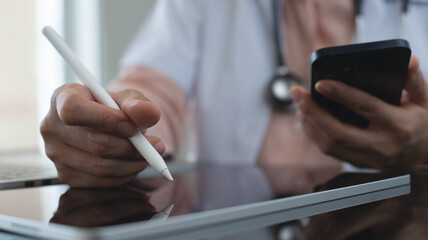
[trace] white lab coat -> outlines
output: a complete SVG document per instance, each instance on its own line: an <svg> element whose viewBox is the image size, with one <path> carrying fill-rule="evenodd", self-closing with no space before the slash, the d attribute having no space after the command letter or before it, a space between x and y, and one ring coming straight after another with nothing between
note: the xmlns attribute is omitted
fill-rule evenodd
<svg viewBox="0 0 428 240"><path fill-rule="evenodd" d="M155 9L136 37L121 61L121 66L140 65L151 67L163 73L175 82L198 104L196 109L198 154L197 159L204 160L212 160L225 163L254 163L263 140L271 114L271 109L265 98L266 87L275 70L275 49L272 38L273 27L271 13L271 0L158 0ZM360 40L369 41L396 38L402 36L409 40L414 54L419 57L424 74L428 77L428 0L410 0L408 16L401 27L400 1L388 0L372 0L363 2L363 21Z"/></svg>

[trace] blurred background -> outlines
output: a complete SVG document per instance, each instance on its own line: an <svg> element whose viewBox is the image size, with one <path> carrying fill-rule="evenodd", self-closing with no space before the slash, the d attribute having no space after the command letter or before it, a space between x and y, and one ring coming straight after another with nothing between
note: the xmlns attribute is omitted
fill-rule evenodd
<svg viewBox="0 0 428 240"><path fill-rule="evenodd" d="M39 125L49 108L50 98L54 90L62 84L77 81L73 73L41 34L41 30L46 24L54 27L64 38L91 72L105 85L114 78L118 70L118 62L123 52L152 7L154 0L0 0L0 147L0 155L6 155L25 152L34 152L42 149L42 143L39 131Z"/></svg>

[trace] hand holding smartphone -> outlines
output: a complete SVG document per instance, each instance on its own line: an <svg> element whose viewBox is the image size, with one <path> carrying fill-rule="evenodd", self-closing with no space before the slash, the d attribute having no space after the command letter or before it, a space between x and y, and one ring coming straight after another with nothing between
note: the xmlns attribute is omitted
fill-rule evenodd
<svg viewBox="0 0 428 240"><path fill-rule="evenodd" d="M411 55L409 43L405 40L401 39L390 40L348 45L319 49L312 54L312 69L311 92L312 98L336 117L343 122L364 128L370 124L368 120L358 115L343 105L326 98L315 90L315 84L320 80L327 79L340 81L350 86L357 88L377 97L390 104L399 105L403 88L404 88L407 75L408 66Z"/></svg>

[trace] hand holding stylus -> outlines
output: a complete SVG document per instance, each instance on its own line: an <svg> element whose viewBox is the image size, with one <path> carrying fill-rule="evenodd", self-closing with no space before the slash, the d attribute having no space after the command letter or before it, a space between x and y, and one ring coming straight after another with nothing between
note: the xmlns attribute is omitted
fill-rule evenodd
<svg viewBox="0 0 428 240"><path fill-rule="evenodd" d="M46 153L54 162L58 170L58 174L60 179L72 186L117 186L130 181L148 165L141 156L154 168L160 172L167 178L172 180L164 161L159 154L163 152L165 147L157 137L151 137L145 138L138 129L144 129L153 125L159 120L160 114L156 106L136 90L128 90L112 93L113 100L75 57L59 36L50 28L45 28L44 32L64 58L69 64L86 86L75 84L65 85L56 90L52 98L51 109L42 124L41 131L45 141Z"/></svg>

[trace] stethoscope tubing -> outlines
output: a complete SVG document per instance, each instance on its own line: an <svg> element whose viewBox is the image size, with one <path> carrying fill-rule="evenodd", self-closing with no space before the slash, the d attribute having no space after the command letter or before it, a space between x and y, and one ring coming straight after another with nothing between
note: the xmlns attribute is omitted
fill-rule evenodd
<svg viewBox="0 0 428 240"><path fill-rule="evenodd" d="M280 15L282 0L272 0L273 33L273 37L275 52L276 72L268 85L267 92L268 99L274 110L285 112L290 112L294 111L293 102L290 96L289 91L292 86L299 85L304 85L302 80L297 76L288 71L285 60L283 56L283 49L281 36ZM356 28L357 42L363 42L364 38L364 25L362 8L363 4L363 0L354 0L354 8L356 20ZM409 0L401 0L402 4L401 13L401 24L399 32L400 37L403 37L405 17L408 11Z"/></svg>
<svg viewBox="0 0 428 240"><path fill-rule="evenodd" d="M273 28L274 26L273 33L273 37L275 48L276 62L278 71L285 68L286 70L286 64L282 54L283 54L282 41L280 34L280 19L279 12L281 9L281 0L272 0ZM357 36L362 36L362 26L364 25L362 19L363 15L362 8L364 0L354 0L354 9L356 18L357 28ZM402 24L401 28L403 28L403 23L407 14L409 6L409 0L401 0L402 4L401 11ZM404 30L400 29L400 35L402 35L403 31Z"/></svg>

